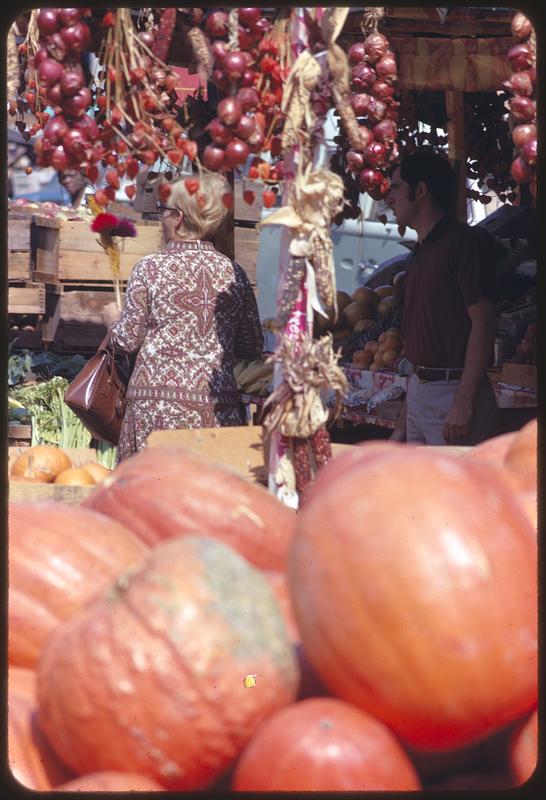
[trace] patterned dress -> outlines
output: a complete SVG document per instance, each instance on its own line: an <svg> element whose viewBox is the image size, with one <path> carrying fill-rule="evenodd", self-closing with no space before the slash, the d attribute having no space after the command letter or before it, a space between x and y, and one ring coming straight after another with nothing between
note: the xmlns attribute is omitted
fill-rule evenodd
<svg viewBox="0 0 546 800"><path fill-rule="evenodd" d="M118 459L122 460L143 447L150 432L159 429L217 427L243 424L244 420L233 372L236 359L254 359L261 356L263 338L254 293L244 270L216 250L210 242L170 242L164 250L141 259L134 267L127 288L124 306L119 320L111 329L114 346L129 354L137 353L134 369L128 386L126 410L118 446Z"/></svg>

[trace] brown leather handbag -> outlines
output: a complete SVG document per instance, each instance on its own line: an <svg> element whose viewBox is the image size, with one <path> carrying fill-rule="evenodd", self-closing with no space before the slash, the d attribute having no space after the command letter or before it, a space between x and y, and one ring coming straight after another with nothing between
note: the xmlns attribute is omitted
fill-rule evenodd
<svg viewBox="0 0 546 800"><path fill-rule="evenodd" d="M107 441L114 445L118 443L125 406L125 398L130 372L127 368L123 369L117 358L108 333L99 346L96 354L89 360L67 388L64 395L64 401L79 418L95 439Z"/></svg>

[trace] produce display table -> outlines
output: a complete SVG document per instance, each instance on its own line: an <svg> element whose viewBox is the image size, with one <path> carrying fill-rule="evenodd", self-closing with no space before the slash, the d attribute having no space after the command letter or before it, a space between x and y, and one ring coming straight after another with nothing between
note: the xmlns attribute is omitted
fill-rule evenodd
<svg viewBox="0 0 546 800"><path fill-rule="evenodd" d="M493 385L498 408L508 409L515 408L536 408L538 400L536 390L527 388L513 386L502 382L498 382Z"/></svg>
<svg viewBox="0 0 546 800"><path fill-rule="evenodd" d="M267 467L268 459L264 457L263 432L262 425L217 428L208 428L153 431L147 439L147 447L170 446L181 446L224 466L236 472L246 479L267 485ZM332 444L333 457L345 451L353 445L339 444Z"/></svg>

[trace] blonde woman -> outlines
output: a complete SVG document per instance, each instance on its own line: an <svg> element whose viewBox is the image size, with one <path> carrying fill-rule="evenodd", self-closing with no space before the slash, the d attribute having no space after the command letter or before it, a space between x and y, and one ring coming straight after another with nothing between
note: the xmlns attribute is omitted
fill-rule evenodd
<svg viewBox="0 0 546 800"><path fill-rule="evenodd" d="M129 354L136 354L135 366L128 386L127 405L118 446L118 459L122 460L141 449L152 430L165 429L242 425L244 421L233 372L236 359L253 359L261 356L263 339L256 302L249 280L241 267L217 251L208 240L220 227L227 213L221 197L231 189L222 175L212 173L201 176L199 190L191 195L183 180L175 182L166 205L160 208L165 248L158 253L144 257L134 266L128 285L121 315L110 331L115 347Z"/></svg>

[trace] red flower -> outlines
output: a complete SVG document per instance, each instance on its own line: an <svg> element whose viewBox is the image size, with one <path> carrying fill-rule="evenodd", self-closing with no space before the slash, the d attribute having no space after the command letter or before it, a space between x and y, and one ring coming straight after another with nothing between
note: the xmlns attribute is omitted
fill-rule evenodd
<svg viewBox="0 0 546 800"><path fill-rule="evenodd" d="M107 213L100 213L95 218L91 224L91 230L96 233L111 232L118 226L120 221L115 215Z"/></svg>

